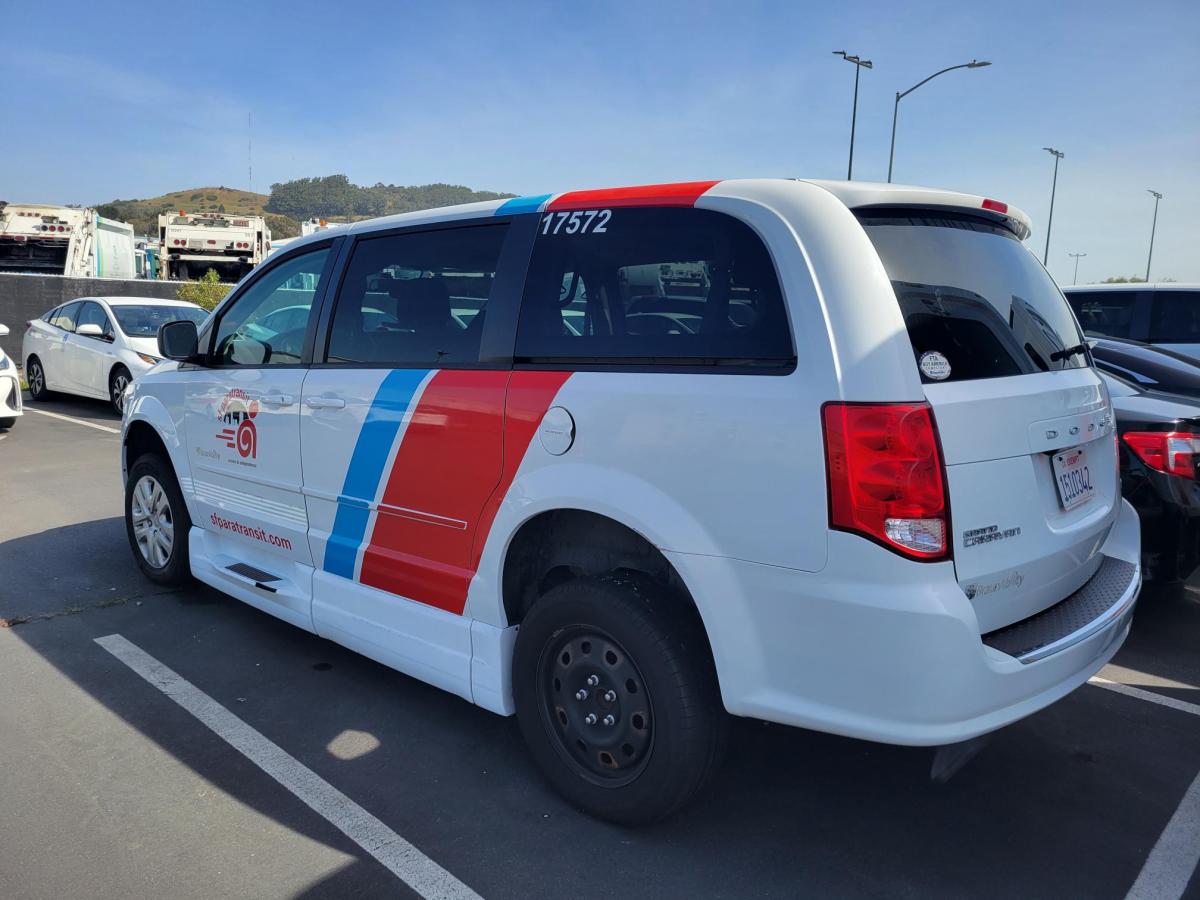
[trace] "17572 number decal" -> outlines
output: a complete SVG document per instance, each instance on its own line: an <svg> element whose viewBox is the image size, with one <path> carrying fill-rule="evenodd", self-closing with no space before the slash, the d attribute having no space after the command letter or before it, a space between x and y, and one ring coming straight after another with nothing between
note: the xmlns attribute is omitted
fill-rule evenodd
<svg viewBox="0 0 1200 900"><path fill-rule="evenodd" d="M563 233L567 235L593 233L606 233L606 227L612 215L612 209L600 209L569 212L551 212L544 216L542 234L546 235Z"/></svg>

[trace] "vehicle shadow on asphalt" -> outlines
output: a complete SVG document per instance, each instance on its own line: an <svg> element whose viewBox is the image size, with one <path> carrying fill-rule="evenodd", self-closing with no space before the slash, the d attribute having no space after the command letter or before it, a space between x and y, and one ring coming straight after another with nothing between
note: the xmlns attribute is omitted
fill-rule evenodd
<svg viewBox="0 0 1200 900"><path fill-rule="evenodd" d="M44 531L0 544L0 566L57 571L58 587L76 596L114 580L139 598L16 626L12 632L91 696L168 753L232 797L294 831L341 850L358 860L306 889L304 897L389 894L397 888L393 877L335 829L92 641L118 632L167 665L338 788L467 884L489 898L563 895L577 897L794 895L799 888L816 895L967 895L979 893L982 878L999 894L1120 897L1136 877L1144 857L1200 765L1200 731L1189 721L1162 727L1163 716L1190 717L1089 687L994 736L977 758L944 786L928 781L931 754L746 720L734 720L728 758L710 789L680 815L655 827L624 829L597 822L564 805L536 775L513 720L501 718L199 585L165 594L142 578L130 558L120 517ZM1139 612L1134 634L1144 630L1147 657L1164 634L1180 643L1180 615L1191 647L1197 647L1198 607L1190 594ZM339 738L350 733L372 738L364 752L337 752ZM37 571L23 581L25 592L37 590ZM605 878L595 878L598 860L607 860Z"/></svg>

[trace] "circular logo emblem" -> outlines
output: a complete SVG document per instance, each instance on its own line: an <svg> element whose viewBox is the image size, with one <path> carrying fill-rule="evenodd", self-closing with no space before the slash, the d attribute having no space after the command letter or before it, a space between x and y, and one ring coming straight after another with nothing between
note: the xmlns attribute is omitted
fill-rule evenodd
<svg viewBox="0 0 1200 900"><path fill-rule="evenodd" d="M947 358L938 351L927 351L919 357L919 368L924 375L932 380L941 381L947 379L951 373L951 367Z"/></svg>

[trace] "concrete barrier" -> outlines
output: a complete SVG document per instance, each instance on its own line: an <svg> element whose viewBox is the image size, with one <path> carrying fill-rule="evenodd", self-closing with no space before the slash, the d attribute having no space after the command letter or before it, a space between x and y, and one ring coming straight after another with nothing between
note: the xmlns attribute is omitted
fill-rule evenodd
<svg viewBox="0 0 1200 900"><path fill-rule="evenodd" d="M180 282L66 277L62 276L0 273L0 323L9 326L10 334L0 338L0 346L20 366L25 362L21 357L21 344L26 322L64 303L81 297L100 296L131 296L175 299Z"/></svg>

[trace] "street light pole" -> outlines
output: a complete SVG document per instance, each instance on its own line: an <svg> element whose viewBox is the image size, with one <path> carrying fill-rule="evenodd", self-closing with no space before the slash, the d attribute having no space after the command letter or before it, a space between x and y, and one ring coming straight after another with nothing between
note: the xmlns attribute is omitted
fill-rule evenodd
<svg viewBox="0 0 1200 900"><path fill-rule="evenodd" d="M967 68L980 68L992 65L989 61L983 61L973 60L969 63L956 65L945 68L937 72L905 91L896 93L895 98L893 121L891 137L891 147L889 155L889 164L887 181L891 184L892 178L898 111L898 105L900 100L937 76L956 69Z"/></svg>
<svg viewBox="0 0 1200 900"><path fill-rule="evenodd" d="M862 68L873 69L873 63L869 60L862 59L856 55L849 55L844 51L833 51L834 55L840 55L844 60L854 63L856 67L853 105L852 110L852 122L847 180L852 180L853 159L855 138L857 103L859 78Z"/></svg>
<svg viewBox="0 0 1200 900"><path fill-rule="evenodd" d="M1052 185L1052 192L1050 204L1050 209L1047 226L1047 231L1043 262L1044 267L1048 264L1048 254L1054 207L1056 189L1057 173L1059 160L1065 156L1063 152L1047 147L1042 148L1051 154L1055 157L1054 173Z"/></svg>
<svg viewBox="0 0 1200 900"><path fill-rule="evenodd" d="M1152 222L1152 228L1145 281L1149 284L1150 278L1150 266L1152 258L1154 238L1156 227L1157 212L1159 201L1163 198L1162 194L1153 190L1148 190L1155 198L1154 214Z"/></svg>
<svg viewBox="0 0 1200 900"><path fill-rule="evenodd" d="M1072 257L1075 261L1074 266L1073 286L1077 284L1077 279L1079 263L1079 259L1086 256L1086 252L1068 252L1068 256Z"/></svg>

